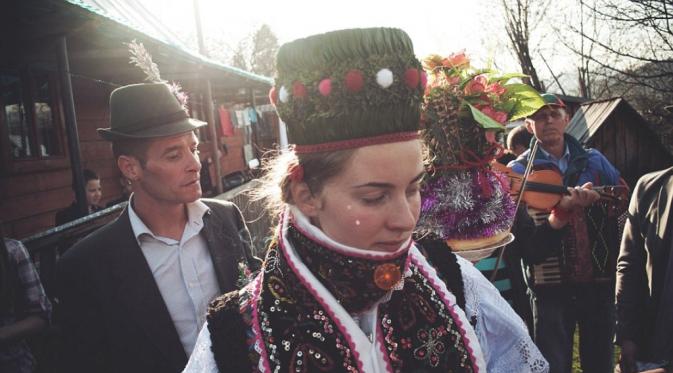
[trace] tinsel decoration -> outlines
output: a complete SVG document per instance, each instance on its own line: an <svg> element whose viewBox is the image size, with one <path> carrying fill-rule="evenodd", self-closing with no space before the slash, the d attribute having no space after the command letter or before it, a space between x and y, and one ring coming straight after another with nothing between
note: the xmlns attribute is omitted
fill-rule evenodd
<svg viewBox="0 0 673 373"><path fill-rule="evenodd" d="M502 149L501 145L495 142L495 132L504 130L507 121L531 114L544 105L542 98L533 88L520 83L510 83L511 78L521 78L521 74L502 74L486 69L473 69L465 53L457 53L444 58L435 54L424 60L424 66L431 80L426 90L422 107L423 121L423 136L428 148L429 162L428 166L429 176L420 191L423 197L419 230L423 233L447 240L478 239L492 237L509 230L515 214L515 205L509 194L509 185L502 175L490 169L490 164Z"/></svg>
<svg viewBox="0 0 673 373"><path fill-rule="evenodd" d="M485 168L473 168L465 170L444 171L440 174L436 174L423 185L421 192L423 197L419 225L421 231L443 239L469 239L489 237L508 229L515 212L515 206L509 194L506 181L501 174L489 170Z"/></svg>
<svg viewBox="0 0 673 373"><path fill-rule="evenodd" d="M151 54L147 50L141 42L137 42L135 39L127 44L130 54L131 54L129 63L139 68L144 72L146 76L145 80L154 83L166 83L181 105L183 110L189 114L188 107L188 94L184 92L179 84L175 82L169 82L161 78L160 71L157 64L153 62Z"/></svg>

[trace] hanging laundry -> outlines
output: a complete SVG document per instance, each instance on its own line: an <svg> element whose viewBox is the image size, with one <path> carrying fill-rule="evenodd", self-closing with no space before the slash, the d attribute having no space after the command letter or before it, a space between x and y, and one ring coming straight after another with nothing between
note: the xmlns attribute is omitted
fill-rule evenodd
<svg viewBox="0 0 673 373"><path fill-rule="evenodd" d="M250 124L256 124L258 120L257 118L257 114L254 108L252 107L247 107L246 109Z"/></svg>
<svg viewBox="0 0 673 373"><path fill-rule="evenodd" d="M220 124L223 136L228 137L234 136L234 129L229 111L223 106L225 105L220 105L218 109L219 116L220 120Z"/></svg>
<svg viewBox="0 0 673 373"><path fill-rule="evenodd" d="M238 118L237 114L235 110L231 110L230 112L230 116L231 122L235 128L240 128L239 121L238 123Z"/></svg>
<svg viewBox="0 0 673 373"><path fill-rule="evenodd" d="M242 127L246 126L247 124L246 122L248 118L244 110L236 110L236 113L238 125L239 128Z"/></svg>

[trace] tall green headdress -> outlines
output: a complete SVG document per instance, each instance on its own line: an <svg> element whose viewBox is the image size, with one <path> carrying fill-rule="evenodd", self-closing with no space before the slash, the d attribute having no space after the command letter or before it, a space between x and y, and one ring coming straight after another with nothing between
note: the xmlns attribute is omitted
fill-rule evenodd
<svg viewBox="0 0 673 373"><path fill-rule="evenodd" d="M289 142L295 144L296 153L328 151L416 138L420 119L420 106L426 78L420 63L415 56L411 40L403 30L389 28L372 28L341 30L312 36L282 45L277 56L277 79L269 95L280 117L287 125Z"/></svg>

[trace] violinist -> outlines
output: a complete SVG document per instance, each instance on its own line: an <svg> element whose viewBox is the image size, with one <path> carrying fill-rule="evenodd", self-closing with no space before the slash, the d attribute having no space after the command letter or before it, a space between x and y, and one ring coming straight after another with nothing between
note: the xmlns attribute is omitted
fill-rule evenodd
<svg viewBox="0 0 673 373"><path fill-rule="evenodd" d="M538 143L538 151L527 150L508 165L515 172L523 174L532 157L532 171L549 170L557 172L568 194L549 210L528 207L528 212L535 223L553 228L539 230L538 235L547 235L546 239L536 239L535 255L522 255L526 269L526 279L534 317L534 340L550 364L551 372L571 372L574 328L579 325L580 345L580 359L583 370L587 372L608 372L612 370L613 352L612 341L614 326L614 285L615 263L618 246L617 217L625 206L618 206L618 202L602 199L596 191L591 190L594 186L619 184L619 173L601 153L594 149L585 149L576 139L564 133L570 118L563 102L553 94L542 94L546 105L524 120L525 126L534 137L530 144ZM526 219L519 219L518 225L525 224ZM520 226L514 230L528 229ZM518 237L527 237L519 232ZM530 247L530 235L527 239Z"/></svg>

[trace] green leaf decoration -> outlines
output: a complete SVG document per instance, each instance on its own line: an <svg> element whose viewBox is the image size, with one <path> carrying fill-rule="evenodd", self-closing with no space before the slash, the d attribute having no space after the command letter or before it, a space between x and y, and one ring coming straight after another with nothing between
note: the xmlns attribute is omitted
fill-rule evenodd
<svg viewBox="0 0 673 373"><path fill-rule="evenodd" d="M546 104L538 92L533 88L525 84L518 84L510 84L506 85L507 93L516 104L510 113L510 121L512 121L526 117L534 113Z"/></svg>
<svg viewBox="0 0 673 373"><path fill-rule="evenodd" d="M474 119L482 128L487 129L504 130L505 128L504 126L491 118L485 114L475 107L470 104L467 104L471 110L472 116Z"/></svg>
<svg viewBox="0 0 673 373"><path fill-rule="evenodd" d="M506 84L509 80L517 78L523 78L528 77L528 75L520 73L509 73L502 75L493 77L490 81L491 83L496 82L502 84Z"/></svg>

